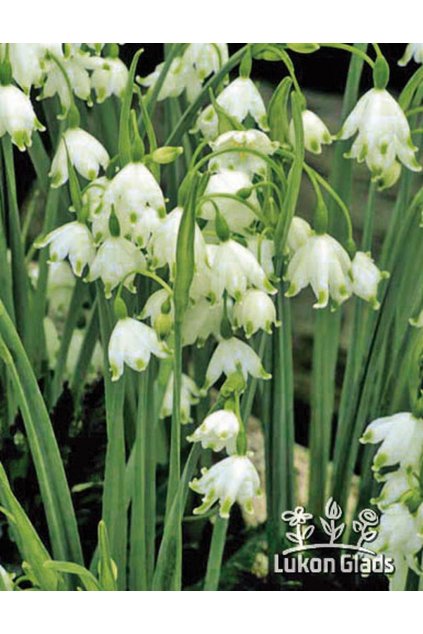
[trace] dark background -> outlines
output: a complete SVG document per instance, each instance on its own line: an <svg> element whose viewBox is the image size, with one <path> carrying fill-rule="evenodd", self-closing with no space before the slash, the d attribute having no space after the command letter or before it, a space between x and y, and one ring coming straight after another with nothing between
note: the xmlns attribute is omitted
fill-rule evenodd
<svg viewBox="0 0 423 634"><path fill-rule="evenodd" d="M332 93L343 93L350 56L348 52L327 48L322 48L312 54L304 55L290 52L301 87ZM403 54L406 44L396 43L379 44L390 66L391 76L389 87L393 90L400 90L416 69L416 65L413 60L405 67L399 67L397 63ZM121 49L122 59L129 64L135 51L142 47L144 51L139 64L139 74L145 76L154 69L157 64L164 60L163 43L145 44L128 43L123 45ZM253 68L253 76L258 79L265 79L271 82L278 82L286 73L281 63L254 61ZM371 72L366 64L363 75L363 87L371 83ZM230 55L235 52L245 44L229 44ZM369 44L370 55L374 57L373 52Z"/></svg>

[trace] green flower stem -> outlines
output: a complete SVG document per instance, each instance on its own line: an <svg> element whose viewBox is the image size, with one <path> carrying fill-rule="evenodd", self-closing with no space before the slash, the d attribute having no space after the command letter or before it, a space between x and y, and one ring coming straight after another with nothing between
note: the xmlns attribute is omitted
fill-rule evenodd
<svg viewBox="0 0 423 634"><path fill-rule="evenodd" d="M29 284L25 261L24 246L21 239L21 226L17 196L15 171L12 144L9 136L5 135L2 139L2 146L4 159L8 204L8 224L12 262L12 270L13 292L17 330L23 341L26 344L28 336L27 321L29 317L29 301L28 303Z"/></svg>
<svg viewBox="0 0 423 634"><path fill-rule="evenodd" d="M278 318L283 324L275 330L274 343L271 349L272 363L272 377L270 390L269 411L270 419L266 428L266 451L267 455L266 466L268 529L269 552L271 562L274 554L279 550L285 526L281 521L281 514L286 510L292 507L294 503L294 397L293 373L292 334L290 301L283 294L282 285L276 299Z"/></svg>
<svg viewBox="0 0 423 634"><path fill-rule="evenodd" d="M1 301L0 304L0 335L4 343L1 351L15 388L22 414L29 445L35 468L47 519L54 558L83 563L83 559L72 501L57 443L48 413L29 360L14 326Z"/></svg>
<svg viewBox="0 0 423 634"><path fill-rule="evenodd" d="M168 516L165 520L163 535L158 555L153 581L153 590L175 590L180 589L180 583L175 572L176 569L180 569L182 563L180 559L181 554L178 545L178 536L182 513L185 506L188 493L188 485L194 474L201 452L201 447L199 443L195 443L192 447L188 456L178 487L176 494L171 506Z"/></svg>
<svg viewBox="0 0 423 634"><path fill-rule="evenodd" d="M81 313L81 307L83 303L86 292L86 287L82 280L77 279L72 295L72 297L68 312L64 329L61 339L60 345L51 386L49 404L51 409L54 407L62 391L62 387L69 349L72 337Z"/></svg>
<svg viewBox="0 0 423 634"><path fill-rule="evenodd" d="M360 60L366 62L372 69L374 66L374 62L362 49L357 47L362 46L358 44L354 46L342 43L319 43L320 47L332 48L349 52L353 55L357 56Z"/></svg>
<svg viewBox="0 0 423 634"><path fill-rule="evenodd" d="M70 388L73 395L75 408L78 409L82 396L89 367L95 347L98 341L99 331L97 300L95 300L78 357L72 377L70 381Z"/></svg>
<svg viewBox="0 0 423 634"><path fill-rule="evenodd" d="M229 520L217 516L214 523L212 537L207 565L206 578L205 576L204 589L206 591L214 591L218 590L222 561L226 538Z"/></svg>
<svg viewBox="0 0 423 634"><path fill-rule="evenodd" d="M118 571L118 590L124 590L126 585L127 529L127 516L125 488L126 457L123 413L125 392L125 374L116 382L112 383L108 369L108 357L107 350L113 323L110 307L106 302L101 286L98 283L97 288L99 310L101 339L104 353L106 413L107 433L107 444L103 494L103 505L102 518L106 525L110 542L111 555L116 564Z"/></svg>
<svg viewBox="0 0 423 634"><path fill-rule="evenodd" d="M311 396L310 457L311 470L310 474L309 511L317 515L322 512L326 497L329 460L335 397L335 376L337 361L341 320L341 310L332 313L328 309L317 311L315 318ZM346 148L345 142L337 142L330 180L331 189L338 193L340 200L348 204L351 194L352 172L352 163L343 158ZM351 58L342 111L343 120L356 104L363 65L363 56L355 55ZM343 235L339 220L339 214L334 213L335 206L340 204L332 195L328 202L330 232L336 236ZM367 45L356 45L365 52ZM340 434L336 434L339 443ZM318 178L319 184L324 185Z"/></svg>
<svg viewBox="0 0 423 634"><path fill-rule="evenodd" d="M132 499L130 543L130 589L135 590L147 590L151 588L154 565L155 539L155 505L155 444L154 439L155 427L150 405L153 382L150 377L151 373L150 367L140 375L139 382L137 425L135 445L134 468Z"/></svg>

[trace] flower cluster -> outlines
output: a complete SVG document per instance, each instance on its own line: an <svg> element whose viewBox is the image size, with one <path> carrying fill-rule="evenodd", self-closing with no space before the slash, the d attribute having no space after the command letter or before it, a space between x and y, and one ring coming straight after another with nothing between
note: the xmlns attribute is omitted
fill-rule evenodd
<svg viewBox="0 0 423 634"><path fill-rule="evenodd" d="M371 502L377 504L382 514L378 535L371 545L373 550L387 554L395 560L395 573L391 581L391 589L404 588L409 567L419 574L420 570L417 555L423 546L423 493L420 480L421 467L423 455L423 420L408 412L402 412L395 415L374 420L366 429L361 439L363 443L381 444L372 462L376 480L382 484L378 497Z"/></svg>

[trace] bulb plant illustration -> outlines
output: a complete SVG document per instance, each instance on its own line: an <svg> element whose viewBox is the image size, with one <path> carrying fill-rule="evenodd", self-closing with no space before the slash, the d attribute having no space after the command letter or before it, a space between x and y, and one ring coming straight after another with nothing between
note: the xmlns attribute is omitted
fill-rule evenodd
<svg viewBox="0 0 423 634"><path fill-rule="evenodd" d="M396 560L391 589L414 590L422 585L423 494L422 489L423 424L422 395L423 256L421 158L422 44L408 44L399 65L417 64L397 97L390 88L390 67L379 44L246 44L235 50L222 43L165 44L163 61L149 74L140 48L126 65L123 44L16 44L0 44L0 181L0 345L1 367L0 510L17 546L19 560L0 561L0 590L180 590L186 587L186 543L211 529L205 550L201 589L217 590L224 577L225 547L234 530L234 513L245 523L261 521L269 563L287 538L302 547L315 538L312 516L318 518L332 545L343 538L346 504L354 506L353 529L360 544L388 554ZM298 81L294 59L306 60L324 47L349 53L349 64L338 130L332 129ZM94 383L100 392L99 423L106 442L97 448L94 462L102 472L79 482L70 477L72 446L65 448L54 417L65 397L71 401L72 434L89 436L90 396ZM305 348L310 349L307 457L309 468L307 500L299 499L295 464L297 429L299 305L310 326ZM31 518L34 511L14 485L21 473L4 448L8 443L25 454L24 475L33 467L44 521ZM98 488L97 503L83 510L98 529L96 548L85 543L78 494ZM366 203L356 209L354 164L361 162L369 188ZM23 205L18 152L25 152L34 180ZM277 82L269 92L254 80L256 68L268 63ZM389 214L379 223L378 215L385 189L390 191ZM250 427L256 418L264 448L261 456ZM370 67L372 77L361 93L363 67ZM330 175L319 161L332 153ZM266 583L281 585L269 566ZM80 456L78 476L91 468ZM358 478L358 496L352 496L352 482ZM379 513L368 509L371 498Z"/></svg>

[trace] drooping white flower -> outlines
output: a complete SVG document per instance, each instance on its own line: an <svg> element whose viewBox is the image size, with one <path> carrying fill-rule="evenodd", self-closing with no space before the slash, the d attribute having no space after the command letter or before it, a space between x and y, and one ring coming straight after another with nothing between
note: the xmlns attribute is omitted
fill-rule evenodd
<svg viewBox="0 0 423 634"><path fill-rule="evenodd" d="M92 57L90 60L90 66L94 69L90 79L92 88L96 94L97 103L102 103L108 98L113 95L118 97L122 97L126 87L128 80L129 73L127 68L123 62L117 57L113 58L104 58Z"/></svg>
<svg viewBox="0 0 423 634"><path fill-rule="evenodd" d="M386 278L387 272L381 272L375 264L369 253L357 251L353 259L352 264L353 285L352 287L353 293L364 300L369 302L376 311L381 306L377 298L378 285L383 278Z"/></svg>
<svg viewBox="0 0 423 634"><path fill-rule="evenodd" d="M36 248L42 248L50 244L50 262L56 262L68 258L74 272L76 276L81 276L84 268L86 265L90 266L94 259L95 255L95 248L92 236L87 226L81 222L75 221L63 225L54 230L35 243Z"/></svg>
<svg viewBox="0 0 423 634"><path fill-rule="evenodd" d="M293 216L288 232L287 237L287 249L290 254L295 253L299 248L305 244L308 239L313 235L313 231L310 225L307 221L302 218L298 216Z"/></svg>
<svg viewBox="0 0 423 634"><path fill-rule="evenodd" d="M409 412L402 412L391 416L379 418L370 423L366 429L361 439L361 442L375 444L382 443L375 456L373 466L374 470L377 471L384 466L394 465L399 463L402 468L412 467L419 469L420 461L423 451L423 420L416 418Z"/></svg>
<svg viewBox="0 0 423 634"><path fill-rule="evenodd" d="M274 241L266 238L260 235L255 235L247 237L247 244L248 248L253 254L269 278L274 274L273 258L275 253L275 248Z"/></svg>
<svg viewBox="0 0 423 634"><path fill-rule="evenodd" d="M233 313L235 326L243 328L248 339L260 329L270 334L272 331L272 324L279 325L281 323L277 321L275 305L269 296L261 290L253 289L248 289L239 302L235 303Z"/></svg>
<svg viewBox="0 0 423 634"><path fill-rule="evenodd" d="M90 103L91 86L89 73L87 69L87 63L89 64L90 57L89 53L81 51L78 46L72 48L69 55L60 57L61 64L67 75L74 94L79 98ZM43 85L40 99L49 98L57 94L64 111L67 111L71 105L71 98L68 85L62 71L58 66L54 60L46 61L45 69L46 75L46 80Z"/></svg>
<svg viewBox="0 0 423 634"><path fill-rule="evenodd" d="M306 150L315 154L321 154L322 150L322 144L332 144L332 137L326 125L316 114L309 110L305 110L301 112L304 136L304 145ZM292 145L294 145L295 139L294 124L292 119L289 128L289 139Z"/></svg>
<svg viewBox="0 0 423 634"><path fill-rule="evenodd" d="M100 168L106 169L109 161L109 155L101 143L90 134L80 128L69 128L63 135L52 163L50 174L52 181L52 187L58 187L68 181L68 158L79 174L88 180L94 180L98 175Z"/></svg>
<svg viewBox="0 0 423 634"><path fill-rule="evenodd" d="M250 346L237 338L233 337L232 338L223 340L219 343L212 356L207 369L206 376L206 387L210 387L218 380L223 372L227 377L236 372L240 371L246 380L249 374L256 378L269 379L271 375L266 372L263 367L260 358Z"/></svg>
<svg viewBox="0 0 423 634"><path fill-rule="evenodd" d="M413 57L415 62L419 64L423 63L423 43L408 43L403 56L398 63L400 66L404 66L408 64Z"/></svg>
<svg viewBox="0 0 423 634"><path fill-rule="evenodd" d="M380 510L384 510L393 504L398 503L403 495L405 493L413 487L413 476L410 472L400 468L393 472L388 473L381 478L383 482L383 486L377 498L371 501L372 503L377 504Z"/></svg>
<svg viewBox="0 0 423 634"><path fill-rule="evenodd" d="M185 85L188 101L191 102L197 97L201 90L202 85L209 76L218 72L228 59L228 49L227 44L221 43L190 43L184 53L183 59L186 70L186 81Z"/></svg>
<svg viewBox="0 0 423 634"><path fill-rule="evenodd" d="M202 393L200 389L192 378L185 374L182 373L180 403L180 416L182 425L192 422L191 413L191 407L199 402ZM171 373L166 388L160 412L160 418L165 418L172 415L173 407L173 392L174 386L173 373Z"/></svg>
<svg viewBox="0 0 423 634"><path fill-rule="evenodd" d="M13 591L14 589L13 578L11 574L9 574L0 564L0 589L6 591Z"/></svg>
<svg viewBox="0 0 423 634"><path fill-rule="evenodd" d="M195 343L200 347L204 344L208 337L212 335L217 339L220 334L220 329L224 308L223 302L216 302L212 304L205 298L200 298L192 305L188 307L184 315L182 329L182 338L184 347Z"/></svg>
<svg viewBox="0 0 423 634"><path fill-rule="evenodd" d="M177 56L172 61L158 95L158 101L161 101L170 97L179 97L185 89L186 79L186 70L182 56ZM164 67L164 62L159 64L151 74L139 80L141 85L148 88L154 87Z"/></svg>
<svg viewBox="0 0 423 634"><path fill-rule="evenodd" d="M193 43L188 45L183 54L173 59L158 96L159 101L172 97L179 97L185 90L189 103L197 97L206 78L213 73L217 72L226 62L228 58L228 50L226 44ZM151 74L140 80L141 85L149 88L155 85L165 64L161 62Z"/></svg>
<svg viewBox="0 0 423 634"><path fill-rule="evenodd" d="M165 201L160 187L152 174L143 163L128 163L112 180L104 193L104 200L109 210L113 206L121 228L121 234L130 237L140 245L145 245L148 241L152 232L159 226L161 217L165 214Z"/></svg>
<svg viewBox="0 0 423 634"><path fill-rule="evenodd" d="M337 306L345 301L351 294L351 261L346 251L335 239L327 234L314 234L295 252L287 268L286 279L291 283L285 296L290 297L297 295L304 288L310 284L317 300L313 308L323 308L327 306L330 296Z"/></svg>
<svg viewBox="0 0 423 634"><path fill-rule="evenodd" d="M371 542L370 547L377 552L384 552L394 555L401 555L406 557L414 554L420 550L423 544L423 538L419 534L417 517L413 516L405 505L397 503L391 506L384 511L381 517L378 536L375 541Z"/></svg>
<svg viewBox="0 0 423 634"><path fill-rule="evenodd" d="M348 139L358 132L358 136L354 142L348 156L356 159L360 162L365 160L375 179L382 178L394 165L396 158L412 171L420 171L421 167L415 157L416 149L412 142L407 118L396 100L384 89L373 88L363 95L353 110L347 118L338 136L342 139Z"/></svg>
<svg viewBox="0 0 423 634"><path fill-rule="evenodd" d="M202 478L193 480L190 484L191 489L203 496L201 507L194 509L194 514L201 514L207 512L215 502L219 501L219 513L222 518L228 518L232 505L236 502L248 513L253 513L253 498L261 494L259 477L256 469L250 459L246 456L233 455L213 465L210 470L202 469Z"/></svg>
<svg viewBox="0 0 423 634"><path fill-rule="evenodd" d="M261 129L265 131L269 130L268 126L266 110L263 100L253 81L249 78L239 77L230 83L219 95L216 100L218 105L228 114L241 124L249 114ZM198 116L194 132L200 131L207 140L213 140L219 135L218 115L212 105L208 105Z"/></svg>
<svg viewBox="0 0 423 634"><path fill-rule="evenodd" d="M135 272L146 268L146 262L142 253L134 244L122 237L113 237L111 236L104 241L99 248L90 269L87 281L94 281L101 277L105 287L105 294L106 298L111 298L111 292L118 284L124 280L124 284L131 292L135 292L134 283Z"/></svg>
<svg viewBox="0 0 423 634"><path fill-rule="evenodd" d="M263 270L250 250L234 240L230 239L217 245L207 245L208 258L213 274L211 280L212 291L216 299L220 299L225 291L238 302L241 299L249 286L273 294L277 290L272 286Z"/></svg>
<svg viewBox="0 0 423 634"><path fill-rule="evenodd" d="M178 233L183 211L181 207L177 207L162 220L155 230L148 245L148 249L151 256L151 263L153 267L159 268L168 264L171 276L173 276L176 259L176 250ZM194 255L197 268L205 265L207 261L206 254L206 248L203 236L198 226L195 227L194 247Z"/></svg>
<svg viewBox="0 0 423 634"><path fill-rule="evenodd" d="M51 50L57 57L62 57L62 48L61 44L25 43L10 43L8 46L9 59L12 69L12 75L17 84L28 94L33 85L40 86L42 82L46 65L45 58L47 52ZM0 47L1 54L3 57L5 46L3 43Z"/></svg>
<svg viewBox="0 0 423 634"><path fill-rule="evenodd" d="M45 129L38 120L29 98L20 89L15 86L9 85L0 85L0 138L8 132L13 142L21 152L32 145L32 134L35 129L41 131Z"/></svg>
<svg viewBox="0 0 423 634"><path fill-rule="evenodd" d="M209 163L209 167L211 171L219 171L223 169L227 169L244 171L251 179L256 174L265 175L267 170L267 166L264 159L245 150L250 149L261 153L266 156L270 156L276 151L279 146L278 142L272 142L265 133L258 130L249 130L245 131L229 131L222 134L214 141L210 143L213 151L216 152L223 150L233 150L212 158Z"/></svg>
<svg viewBox="0 0 423 634"><path fill-rule="evenodd" d="M149 296L142 310L140 317L142 319L150 319L152 326L157 318L162 312L162 308L165 303L169 301L169 294L165 289L161 289L156 291ZM170 312L173 313L173 305L171 304L170 308Z"/></svg>
<svg viewBox="0 0 423 634"><path fill-rule="evenodd" d="M251 206L258 210L259 206L257 196L254 190L245 202L225 197L225 195L235 195L242 189L251 187L252 184L250 178L244 172L225 169L211 176L204 192L204 196L212 196L213 201L205 201L201 206L198 213L199 217L212 221L215 219L216 212L215 207L216 206L226 221L230 230L237 233L243 233L257 218L256 214L251 210Z"/></svg>
<svg viewBox="0 0 423 634"><path fill-rule="evenodd" d="M130 317L125 318L118 320L111 335L108 348L108 355L112 377L112 381L118 380L123 373L124 369L124 363L136 371L142 371L146 369L150 360L151 353L160 358L165 358L169 355L164 342L160 342L155 331L148 326Z"/></svg>
<svg viewBox="0 0 423 634"><path fill-rule="evenodd" d="M217 410L207 416L201 424L187 439L190 442L200 442L204 450L209 448L217 452L225 448L228 454L234 454L236 447L236 440L240 427L239 420L233 411L227 410Z"/></svg>

